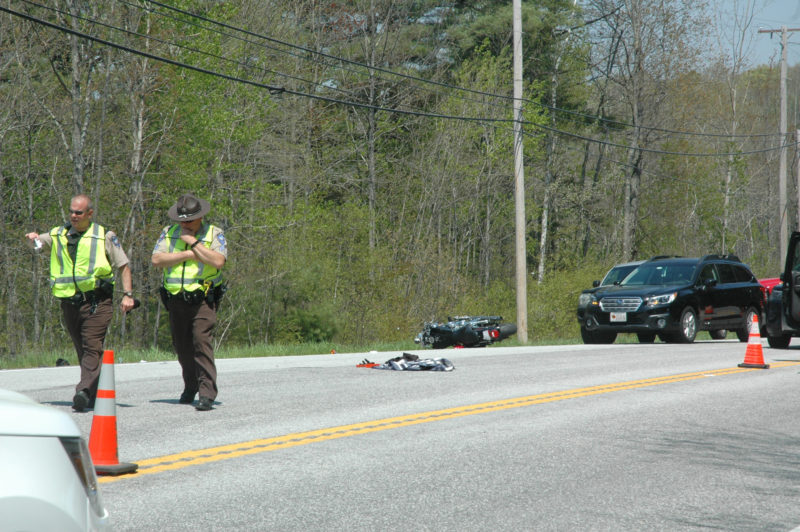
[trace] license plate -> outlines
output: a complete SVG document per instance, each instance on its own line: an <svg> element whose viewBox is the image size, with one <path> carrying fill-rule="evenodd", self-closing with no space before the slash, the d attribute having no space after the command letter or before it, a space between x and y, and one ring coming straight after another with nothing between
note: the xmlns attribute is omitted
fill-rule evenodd
<svg viewBox="0 0 800 532"><path fill-rule="evenodd" d="M627 313L625 312L613 312L611 313L610 314L610 322L626 322L627 320Z"/></svg>

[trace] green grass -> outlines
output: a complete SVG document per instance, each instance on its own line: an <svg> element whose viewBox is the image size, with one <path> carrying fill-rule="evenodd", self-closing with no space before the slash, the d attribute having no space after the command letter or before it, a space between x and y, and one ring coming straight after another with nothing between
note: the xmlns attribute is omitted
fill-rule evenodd
<svg viewBox="0 0 800 532"><path fill-rule="evenodd" d="M221 348L217 354L217 358L240 358L286 356L298 356L316 354L325 354L333 352L340 353L362 353L372 351L400 351L417 349L418 345L408 340L407 342L373 344L368 346L360 345L345 345L328 342L318 343L290 344L275 344L229 348Z"/></svg>
<svg viewBox="0 0 800 532"><path fill-rule="evenodd" d="M51 351L27 352L23 354L11 355L5 355L0 358L0 370L56 366L56 361L60 358L66 359L70 365L77 364L77 359L74 350L65 351Z"/></svg>
<svg viewBox="0 0 800 532"><path fill-rule="evenodd" d="M221 347L215 352L216 358L241 358L295 356L332 353L367 353L371 351L388 352L419 350L420 346L411 341L363 345L357 344L339 344L331 342L296 344L272 344L238 347ZM13 356L0 356L0 370L42 367L54 367L59 358L65 359L71 365L77 365L77 356L71 348L69 350L33 351ZM123 349L115 352L115 363L150 362L177 360L173 352L158 349L140 350ZM539 339L526 345L561 345L582 344L581 338L553 338L549 339ZM637 335L633 334L619 334L615 342L621 344L638 343ZM515 336L498 343L497 347L518 347L523 345ZM707 332L701 330L696 340L710 340ZM728 339L736 338L734 333L729 332Z"/></svg>
<svg viewBox="0 0 800 532"><path fill-rule="evenodd" d="M340 344L331 342L296 344L272 344L238 347L220 347L215 354L216 358L244 358L310 355L332 353L367 353L371 351L388 352L419 350L420 346L411 341L370 344ZM57 359L64 359L72 366L78 365L77 356L72 348L61 350L39 351L32 350L23 354L0 356L0 370L46 367L55 367ZM115 351L115 363L154 362L176 360L174 352L157 349L139 350L122 349ZM580 338L565 339L538 340L527 345L563 345L580 343ZM522 345L515 336L496 345L502 347L514 347Z"/></svg>
<svg viewBox="0 0 800 532"><path fill-rule="evenodd" d="M334 349L336 353L382 351L400 351L418 348L413 342L373 344L368 346L358 345L344 345L332 343L289 344L285 345L276 344L240 347L222 347L215 352L216 358L243 358L285 356L295 356L331 353ZM57 359L64 359L71 365L78 365L77 354L71 349L47 351L30 351L23 354L0 357L0 370L45 367L55 367ZM144 361L149 362L176 360L174 352L157 349L139 350L120 349L115 351L115 363L140 362Z"/></svg>

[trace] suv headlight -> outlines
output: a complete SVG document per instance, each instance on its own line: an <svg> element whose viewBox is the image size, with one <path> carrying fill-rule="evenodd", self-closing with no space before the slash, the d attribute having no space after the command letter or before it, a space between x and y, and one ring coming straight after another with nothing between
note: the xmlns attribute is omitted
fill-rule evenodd
<svg viewBox="0 0 800 532"><path fill-rule="evenodd" d="M677 296L677 292L672 292L672 293L653 296L648 297L645 301L647 305L652 307L655 306L667 305L673 302Z"/></svg>
<svg viewBox="0 0 800 532"><path fill-rule="evenodd" d="M579 307L583 307L588 306L592 298L592 295L588 293L581 293L579 296L578 301L578 305Z"/></svg>

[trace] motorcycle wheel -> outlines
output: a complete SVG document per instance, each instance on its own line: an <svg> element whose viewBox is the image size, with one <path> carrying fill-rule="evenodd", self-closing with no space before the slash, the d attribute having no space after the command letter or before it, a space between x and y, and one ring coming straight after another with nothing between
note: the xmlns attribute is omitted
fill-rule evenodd
<svg viewBox="0 0 800 532"><path fill-rule="evenodd" d="M453 343L448 339L446 339L439 336L432 336L431 339L432 341L430 346L434 349L443 349L449 347Z"/></svg>
<svg viewBox="0 0 800 532"><path fill-rule="evenodd" d="M517 332L517 328L516 324L503 324L498 327L499 336L497 341L502 340L509 337Z"/></svg>

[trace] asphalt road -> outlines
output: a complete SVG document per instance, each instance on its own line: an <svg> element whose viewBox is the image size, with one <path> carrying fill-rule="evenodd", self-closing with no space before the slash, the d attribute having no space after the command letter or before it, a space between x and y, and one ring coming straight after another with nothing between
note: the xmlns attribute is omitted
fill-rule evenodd
<svg viewBox="0 0 800 532"><path fill-rule="evenodd" d="M762 350L770 370L739 369L747 344L730 341L670 344L471 349L414 352L426 356L447 356L457 368L449 373L384 371L354 367L365 357L381 362L400 353L322 355L218 361L220 394L214 410L203 413L176 401L182 389L177 363L119 363L115 366L119 458L140 465L137 474L102 478L101 490L115 530L377 531L552 530L791 530L800 525L800 430L797 389L800 384L800 348ZM25 393L39 401L69 412L77 367L0 371L0 386ZM72 414L88 439L93 413Z"/></svg>

